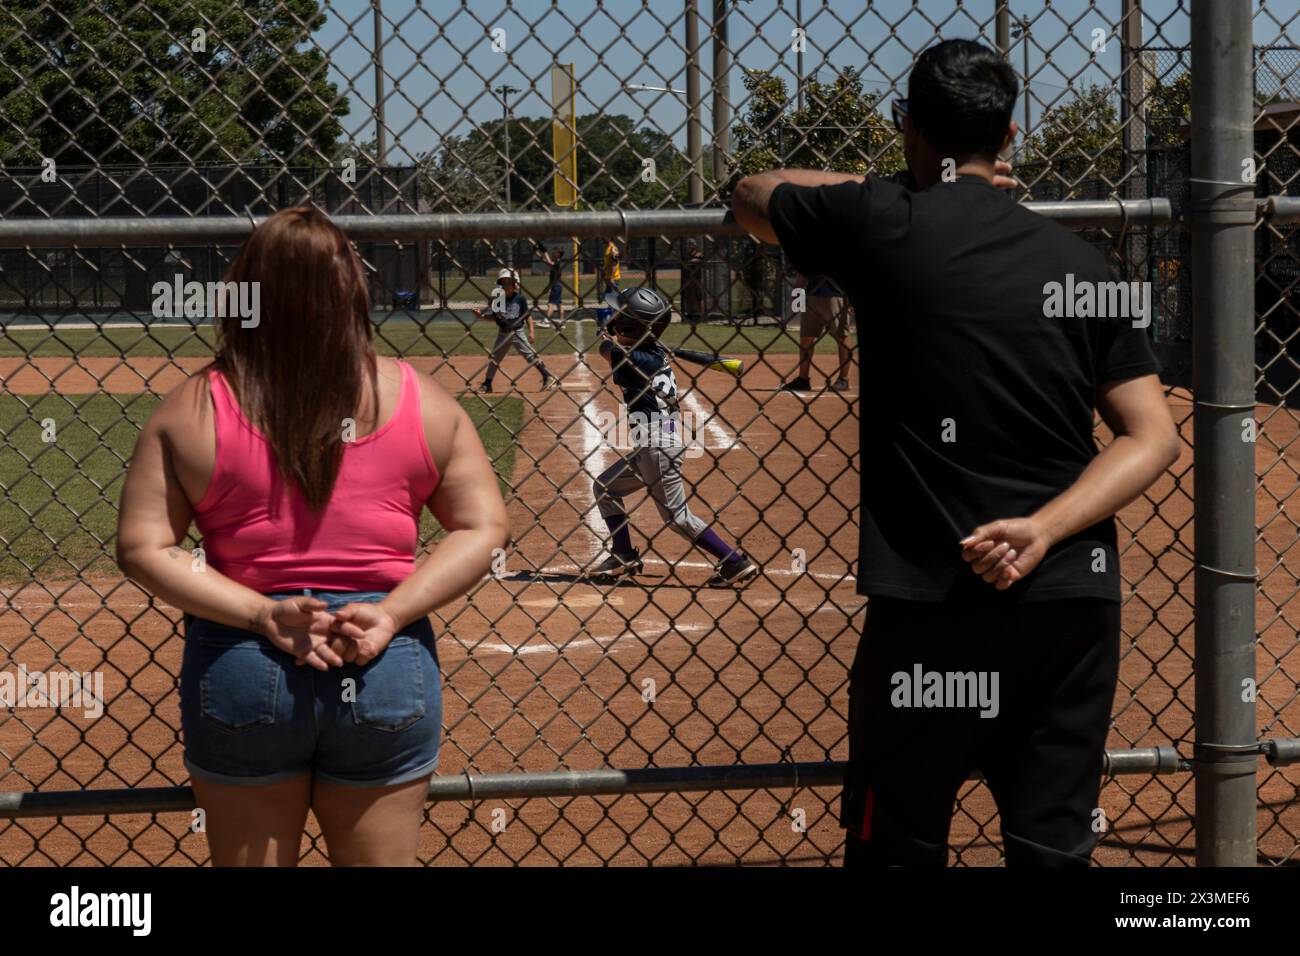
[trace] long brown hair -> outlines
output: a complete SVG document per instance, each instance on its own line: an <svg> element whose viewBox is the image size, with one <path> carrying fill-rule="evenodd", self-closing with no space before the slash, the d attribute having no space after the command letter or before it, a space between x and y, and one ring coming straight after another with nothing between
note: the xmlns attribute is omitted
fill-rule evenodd
<svg viewBox="0 0 1300 956"><path fill-rule="evenodd" d="M373 391L373 408L378 410L378 391L367 281L359 258L345 235L322 211L300 205L277 212L256 228L242 248L226 277L226 282L258 283L260 313L255 326L230 308L213 318L217 342L214 365L224 373L245 414L269 441L282 480L299 488L310 509L319 514L329 500L342 463L344 420L356 415L363 387L369 382Z"/></svg>

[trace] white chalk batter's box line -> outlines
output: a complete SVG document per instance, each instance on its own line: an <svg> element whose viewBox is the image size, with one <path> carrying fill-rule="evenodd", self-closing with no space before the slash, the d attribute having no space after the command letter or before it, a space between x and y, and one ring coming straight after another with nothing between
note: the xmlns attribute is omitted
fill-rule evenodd
<svg viewBox="0 0 1300 956"><path fill-rule="evenodd" d="M667 624L660 621L649 621L640 618L632 620L630 624L653 625L654 631L627 629L617 634L578 638L558 644L549 643L514 646L498 641L484 641L468 644L445 632L438 640L466 653L467 658L481 651L499 653L517 656L549 653L557 656L569 651L589 647L596 647L611 653L618 651L614 645L631 640L657 639L672 632L693 632L721 630L721 622ZM828 613L840 614L853 613L837 606L828 606L806 612L806 616Z"/></svg>

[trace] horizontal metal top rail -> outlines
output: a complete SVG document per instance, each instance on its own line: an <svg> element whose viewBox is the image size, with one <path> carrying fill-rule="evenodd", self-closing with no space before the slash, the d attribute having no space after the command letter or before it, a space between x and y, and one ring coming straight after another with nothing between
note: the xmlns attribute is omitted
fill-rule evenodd
<svg viewBox="0 0 1300 956"><path fill-rule="evenodd" d="M1300 197L1294 196L1269 196L1263 203L1264 213L1273 224L1293 224L1300 223Z"/></svg>
<svg viewBox="0 0 1300 956"><path fill-rule="evenodd" d="M840 761L739 765L477 774L460 773L432 777L426 799L431 802L619 795L629 793L657 793L841 786L848 763ZM95 816L108 814L173 812L192 809L196 802L189 786L47 792L0 792L0 820L33 817ZM1188 771L1192 765L1171 746L1132 749L1107 750L1102 774L1109 776L1133 774L1174 774ZM1260 750L1273 763L1289 763L1300 758L1300 739L1286 738L1264 742ZM975 772L968 779L982 779Z"/></svg>
<svg viewBox="0 0 1300 956"><path fill-rule="evenodd" d="M723 236L744 234L727 208L704 209L507 213L336 215L331 219L355 241L391 241L540 238L654 237ZM177 217L31 218L0 221L0 248L43 247L77 247L240 244L265 217ZM1026 208L1075 228L1172 223L1174 211L1168 198L1130 200L1098 200L1025 203Z"/></svg>

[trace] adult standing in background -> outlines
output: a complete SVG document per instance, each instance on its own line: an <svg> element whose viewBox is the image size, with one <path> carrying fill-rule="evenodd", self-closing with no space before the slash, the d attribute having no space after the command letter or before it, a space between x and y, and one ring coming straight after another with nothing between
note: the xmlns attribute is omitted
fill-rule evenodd
<svg viewBox="0 0 1300 956"><path fill-rule="evenodd" d="M848 373L852 352L849 343L851 307L838 288L825 276L806 277L799 274L793 288L804 290L804 308L800 316L799 366L797 377L780 388L784 391L812 391L810 376L812 358L816 342L829 330L837 342L839 364L836 376L828 382L830 388L840 391L849 389Z"/></svg>
<svg viewBox="0 0 1300 956"><path fill-rule="evenodd" d="M704 257L697 241L690 238L687 242L686 257L682 265L681 297L683 320L693 325L702 320L704 313Z"/></svg>
<svg viewBox="0 0 1300 956"><path fill-rule="evenodd" d="M621 280L621 254L618 243L611 237L606 243L603 254L602 271L602 296L618 290L618 285Z"/></svg>
<svg viewBox="0 0 1300 956"><path fill-rule="evenodd" d="M552 314L557 315L553 326L558 329L563 326L564 320L562 271L564 266L564 257L560 251L553 252L545 246L538 244L537 249L548 269L548 277L547 281L548 299L545 318L537 323L545 327L552 327Z"/></svg>

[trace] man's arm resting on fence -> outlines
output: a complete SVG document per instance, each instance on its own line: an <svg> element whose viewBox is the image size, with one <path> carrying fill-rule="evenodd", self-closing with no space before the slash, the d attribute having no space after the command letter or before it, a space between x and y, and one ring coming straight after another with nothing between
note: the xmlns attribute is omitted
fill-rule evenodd
<svg viewBox="0 0 1300 956"><path fill-rule="evenodd" d="M1102 418L1115 438L1093 459L1074 484L1030 516L995 521L977 528L961 543L963 557L982 578L1002 591L1031 572L1052 545L1109 517L1140 496L1180 456L1181 442L1157 374L1098 384L1095 403Z"/></svg>
<svg viewBox="0 0 1300 956"><path fill-rule="evenodd" d="M733 194L731 203L734 216L738 224L752 236L770 244L780 244L770 220L769 207L772 191L783 182L799 186L813 186L836 185L848 182L864 182L865 176L857 174L798 169L775 169L743 178L738 184Z"/></svg>
<svg viewBox="0 0 1300 956"><path fill-rule="evenodd" d="M781 168L768 171L743 178L737 185L731 200L733 215L740 226L757 239L772 244L780 244L771 220L770 202L773 191L783 183L805 187L833 186L851 182L860 184L865 182L866 177L860 174L791 168ZM994 165L993 184L999 188L1014 189L1019 185L1013 174L1010 162L999 160ZM888 178L910 190L915 190L915 181L908 170L904 170Z"/></svg>

